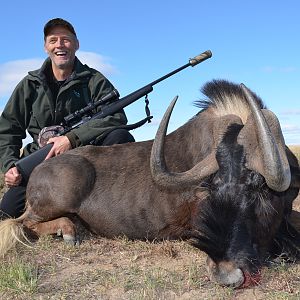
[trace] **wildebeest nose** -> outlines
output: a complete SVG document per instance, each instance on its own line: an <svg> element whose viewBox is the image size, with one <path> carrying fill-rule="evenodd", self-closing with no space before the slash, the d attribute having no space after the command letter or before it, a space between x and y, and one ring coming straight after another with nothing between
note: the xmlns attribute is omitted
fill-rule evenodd
<svg viewBox="0 0 300 300"><path fill-rule="evenodd" d="M208 271L210 278L210 280L214 281L221 285L228 286L235 288L239 288L240 287L244 284L245 280L244 274L242 270L241 269L236 267L234 263L229 261L224 261L217 263L215 263L209 256L207 259L207 265Z"/></svg>

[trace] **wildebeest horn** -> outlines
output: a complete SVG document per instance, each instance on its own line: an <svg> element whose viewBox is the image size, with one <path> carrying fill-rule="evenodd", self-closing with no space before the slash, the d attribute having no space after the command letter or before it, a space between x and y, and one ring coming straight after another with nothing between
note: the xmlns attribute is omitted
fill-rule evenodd
<svg viewBox="0 0 300 300"><path fill-rule="evenodd" d="M263 164L261 173L264 177L269 188L276 191L281 192L286 190L290 186L291 180L291 174L289 165L285 151L280 151L274 139L274 137L262 112L254 98L249 90L245 85L241 84L241 87L244 92L253 116L254 122L254 126L256 126L258 142L262 157L262 164Z"/></svg>
<svg viewBox="0 0 300 300"><path fill-rule="evenodd" d="M169 106L164 115L161 121L153 143L151 154L150 163L151 171L153 179L161 186L170 187L174 188L179 186L181 187L199 183L202 179L210 175L219 169L215 157L215 153L210 154L204 159L197 164L191 169L185 172L177 173L168 171L166 165L164 155L164 143L168 125L171 114L177 100L179 96L176 96L172 101Z"/></svg>

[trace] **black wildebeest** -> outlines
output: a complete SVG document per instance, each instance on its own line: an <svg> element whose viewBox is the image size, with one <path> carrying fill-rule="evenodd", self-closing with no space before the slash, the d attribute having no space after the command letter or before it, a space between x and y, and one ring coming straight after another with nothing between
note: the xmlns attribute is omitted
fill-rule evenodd
<svg viewBox="0 0 300 300"><path fill-rule="evenodd" d="M74 242L77 234L71 216L76 214L93 232L106 237L125 235L133 239L185 239L208 254L207 262L210 278L221 284L236 287L252 285L259 280L261 267L266 257L283 253L295 259L299 258L300 235L291 225L289 219L293 201L298 195L300 184L299 166L296 158L285 145L280 125L275 115L265 108L260 98L244 86L217 79L206 84L202 90L207 99L197 103L203 109L186 124L166 136L166 129L176 99L171 103L161 123L154 141L149 141L104 147L87 146L72 150L67 153L44 162L33 170L27 189L27 209L19 219L2 221L0 228L0 254L4 253L22 234L22 225L39 235L61 232L65 240Z"/></svg>

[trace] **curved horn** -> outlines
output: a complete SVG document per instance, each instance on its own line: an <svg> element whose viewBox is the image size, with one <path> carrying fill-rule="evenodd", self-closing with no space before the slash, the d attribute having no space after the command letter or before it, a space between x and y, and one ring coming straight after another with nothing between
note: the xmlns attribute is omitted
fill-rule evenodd
<svg viewBox="0 0 300 300"><path fill-rule="evenodd" d="M260 147L262 155L263 171L263 175L269 188L276 191L281 192L287 190L290 185L291 181L291 174L289 164L284 150L280 152L275 141L271 131L262 112L257 103L253 97L249 89L245 85L241 84L241 87L245 95L253 116L255 122L258 138L259 147Z"/></svg>
<svg viewBox="0 0 300 300"><path fill-rule="evenodd" d="M160 124L153 143L150 160L150 165L152 176L155 182L162 186L175 188L179 186L181 187L190 185L197 184L204 178L210 175L219 169L215 158L215 153L210 154L203 160L196 165L191 169L185 172L179 173L169 172L167 169L164 156L164 143L168 125L170 117L178 97L177 95L172 101L166 111Z"/></svg>

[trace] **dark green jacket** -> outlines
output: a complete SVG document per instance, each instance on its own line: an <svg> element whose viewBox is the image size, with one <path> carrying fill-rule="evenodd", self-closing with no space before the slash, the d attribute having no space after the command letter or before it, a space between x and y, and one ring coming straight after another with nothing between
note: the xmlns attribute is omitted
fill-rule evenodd
<svg viewBox="0 0 300 300"><path fill-rule="evenodd" d="M27 155L38 149L37 140L40 130L44 127L54 125L58 125L62 122L64 117L77 110L87 106L88 97L94 101L98 100L108 93L113 90L113 85L99 72L82 64L76 57L74 71L70 77L62 86L59 90L57 99L53 99L52 94L47 83L45 73L52 66L49 57L39 70L29 72L27 76L18 84L4 109L0 118L0 158L1 170L5 173L19 159L22 146L22 141L26 136L26 129L34 141L24 147L23 156ZM87 145L92 140L103 135L106 130L118 126L123 125L127 123L127 119L123 111L113 115L86 123L66 134L70 141L73 148L78 146Z"/></svg>

